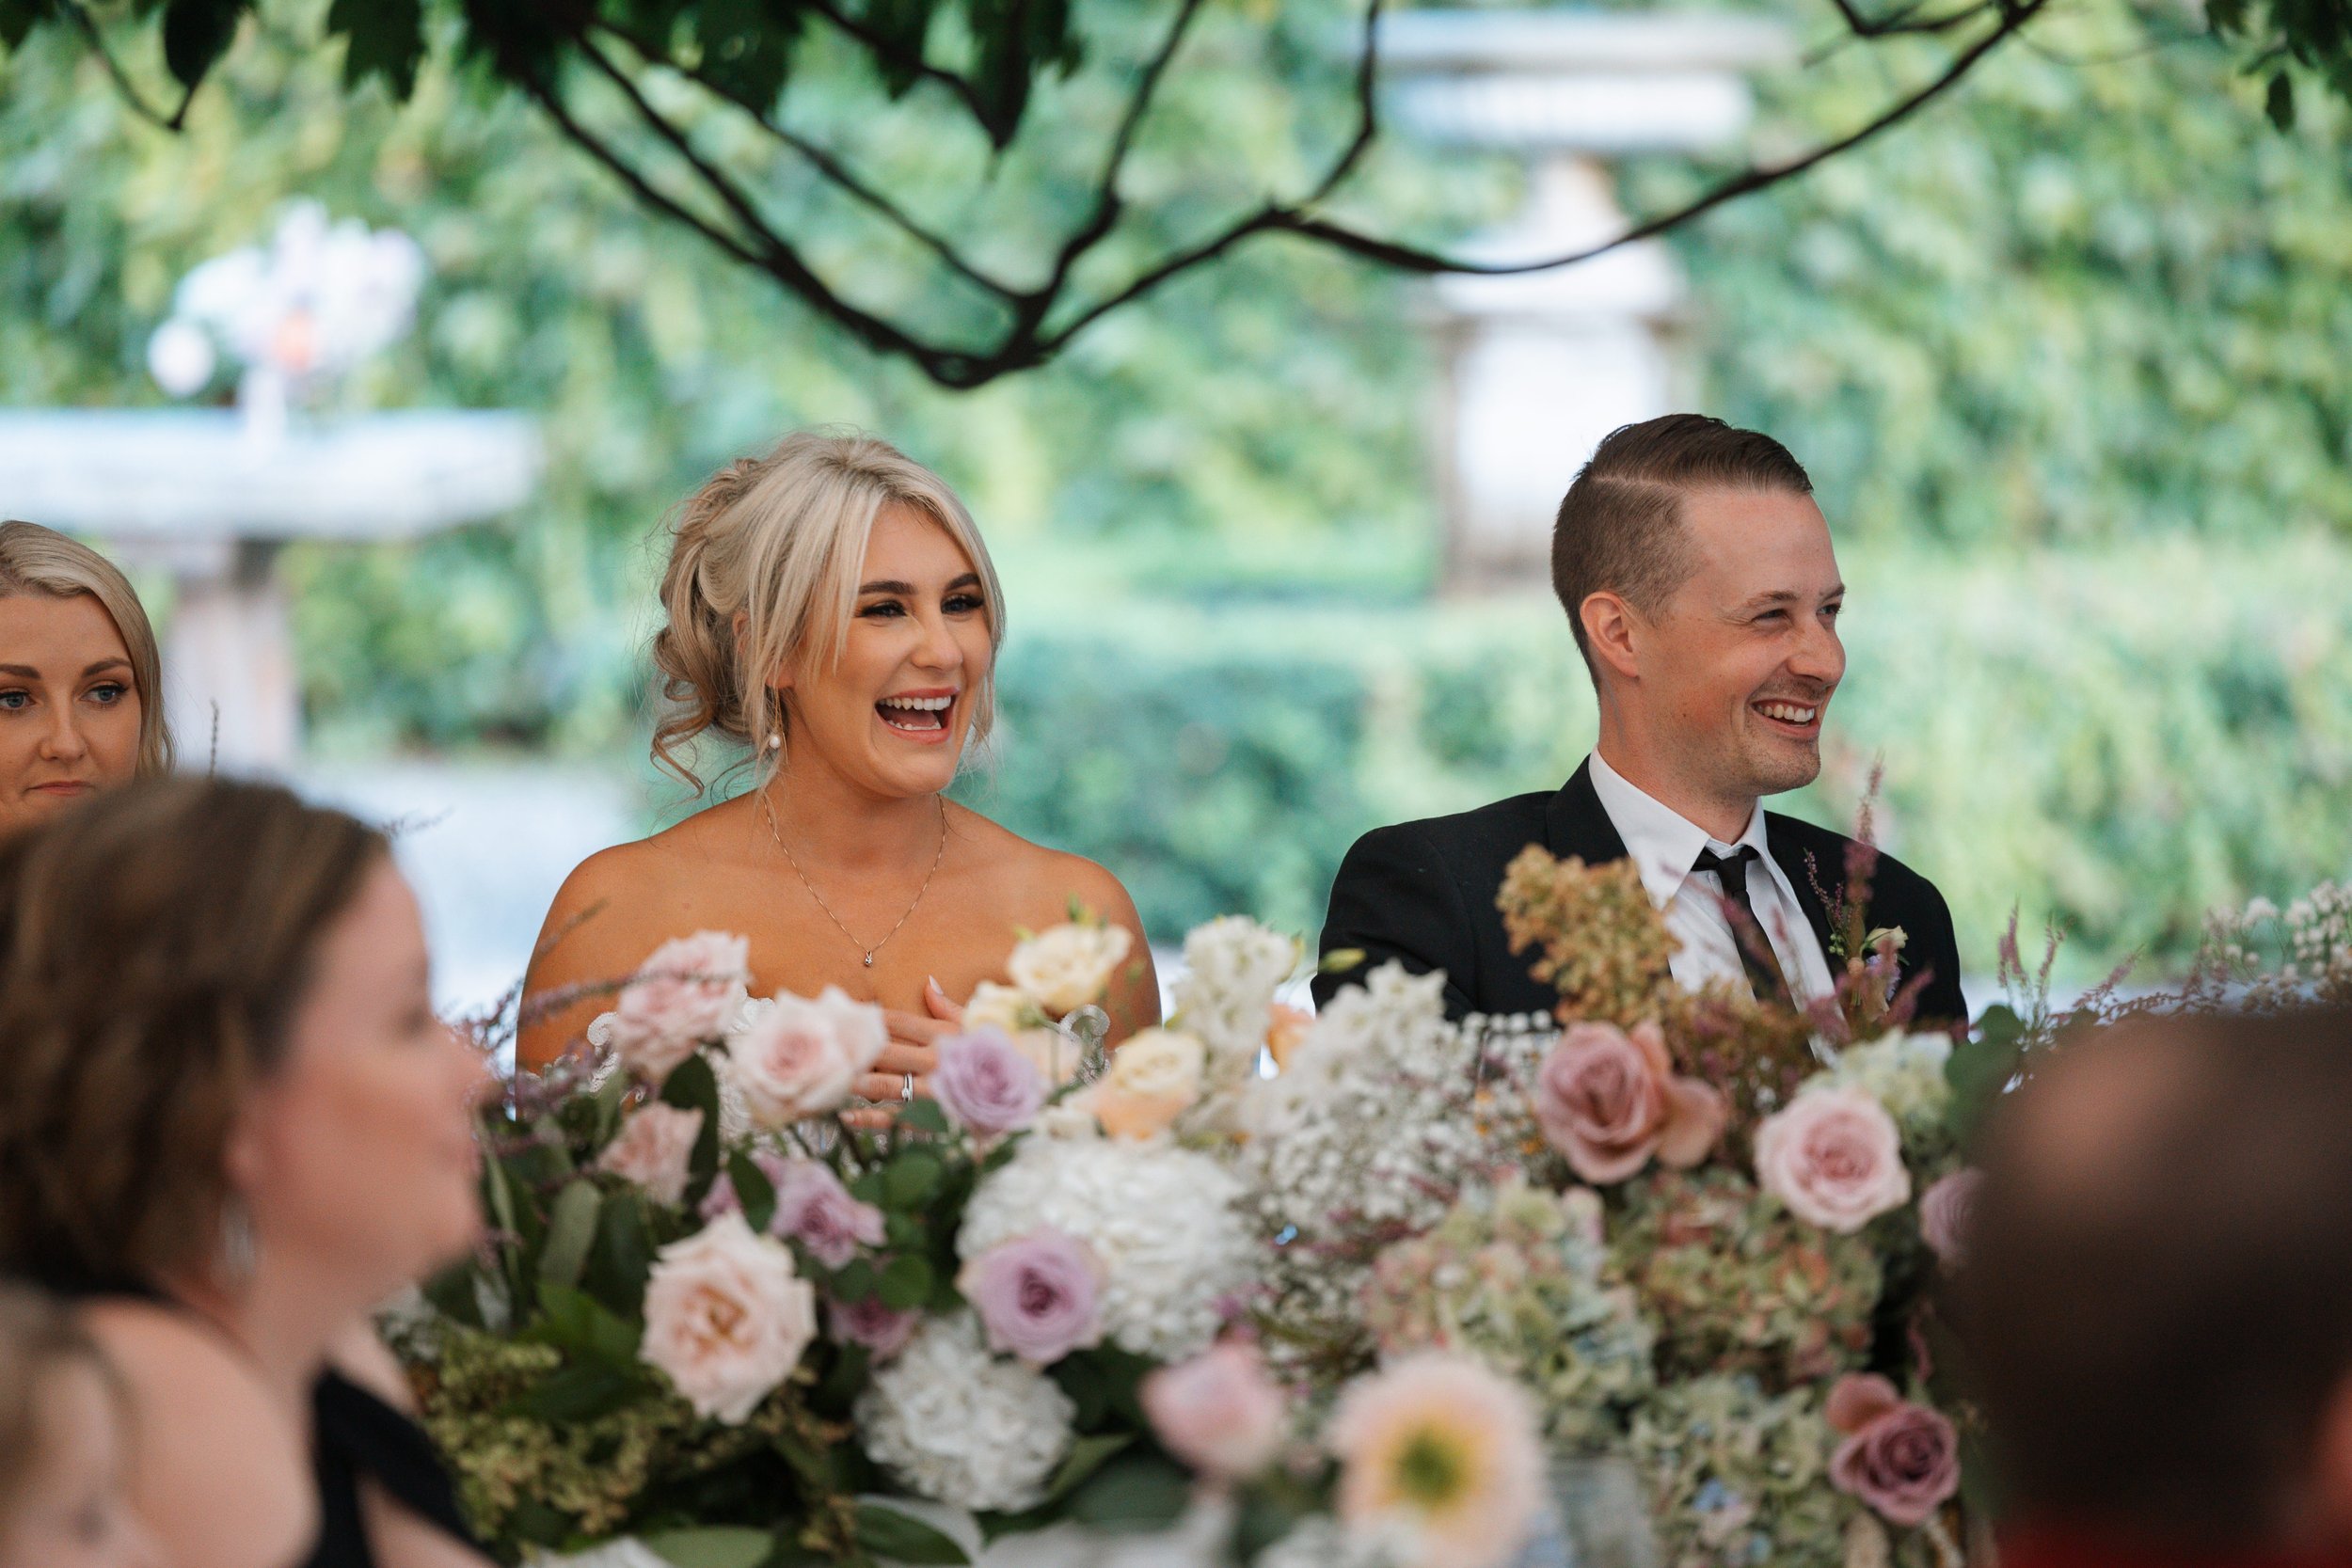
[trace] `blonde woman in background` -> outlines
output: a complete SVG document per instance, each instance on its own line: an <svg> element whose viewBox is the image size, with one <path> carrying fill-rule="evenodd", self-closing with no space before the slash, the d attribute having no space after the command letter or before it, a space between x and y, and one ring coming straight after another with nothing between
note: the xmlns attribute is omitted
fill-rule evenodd
<svg viewBox="0 0 2352 1568"><path fill-rule="evenodd" d="M174 751L164 715L157 643L140 601L123 574L96 551L45 527L14 520L0 524L0 835L15 831L99 791L135 777L169 772Z"/></svg>
<svg viewBox="0 0 2352 1568"><path fill-rule="evenodd" d="M157 1547L129 1505L126 1390L87 1333L65 1307L37 1290L0 1284L0 1568L162 1568Z"/></svg>
<svg viewBox="0 0 2352 1568"><path fill-rule="evenodd" d="M932 1066L933 1048L979 981L1001 979L1018 930L1057 924L1074 901L1131 933L1136 962L1120 972L1109 1001L1114 1038L1158 1020L1157 986L1132 901L1115 877L1089 861L1030 843L945 797L968 746L986 736L993 721L993 673L1006 626L1002 592L981 536L963 505L939 477L877 438L802 433L716 475L675 515L661 594L667 620L652 649L669 704L653 743L657 758L701 793L692 746L707 735L746 750L753 786L647 839L598 852L575 870L555 897L526 987L520 1064L536 1069L561 1054L611 1002L594 994L531 1018L532 1005L568 989L626 978L662 941L711 928L748 936L754 991L814 995L828 984L885 1007L894 1039L856 1091L873 1101L911 1096Z"/></svg>

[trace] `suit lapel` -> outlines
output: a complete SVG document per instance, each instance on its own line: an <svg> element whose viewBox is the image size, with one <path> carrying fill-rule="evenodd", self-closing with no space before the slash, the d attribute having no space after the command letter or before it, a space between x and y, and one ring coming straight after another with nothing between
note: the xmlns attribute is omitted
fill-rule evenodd
<svg viewBox="0 0 2352 1568"><path fill-rule="evenodd" d="M1807 847L1798 842L1791 819L1767 813L1767 837L1773 858L1787 876L1826 961L1830 959L1832 949L1830 911L1822 897L1823 887L1842 879L1844 865L1827 866L1808 863Z"/></svg>
<svg viewBox="0 0 2352 1568"><path fill-rule="evenodd" d="M1624 860L1628 853L1626 844L1607 814L1591 781L1589 759L1546 804L1546 846L1556 858L1578 857L1590 866Z"/></svg>

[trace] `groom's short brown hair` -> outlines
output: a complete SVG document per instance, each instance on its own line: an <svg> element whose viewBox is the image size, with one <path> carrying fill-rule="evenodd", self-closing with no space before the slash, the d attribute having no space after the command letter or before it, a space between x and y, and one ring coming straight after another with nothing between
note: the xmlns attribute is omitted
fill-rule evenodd
<svg viewBox="0 0 2352 1568"><path fill-rule="evenodd" d="M1581 603L1595 592L1613 591L1649 614L1683 582L1691 568L1679 515L1679 498L1691 489L1722 488L1812 493L1810 477L1785 446L1771 436L1704 415L1683 412L1620 427L1602 440L1567 491L1557 514L1551 549L1552 582L1589 670L1593 660L1580 616Z"/></svg>

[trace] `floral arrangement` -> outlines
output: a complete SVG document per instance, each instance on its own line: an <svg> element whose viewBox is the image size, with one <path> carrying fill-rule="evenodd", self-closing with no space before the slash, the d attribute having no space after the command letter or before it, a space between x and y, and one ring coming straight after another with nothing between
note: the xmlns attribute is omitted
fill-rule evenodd
<svg viewBox="0 0 2352 1568"><path fill-rule="evenodd" d="M1963 1556L1961 1449L1969 1410L1947 1381L1931 1287L1963 1258L1973 1180L1961 1137L2019 1048L2014 1028L1979 1040L1909 1030L1910 998L1893 984L1901 932L1851 930L1839 945L1837 994L1804 1011L1722 988L1688 994L1671 981L1672 939L1628 868L1556 861L1537 847L1514 863L1500 900L1515 942L1563 994L1557 1021L1444 1020L1438 979L1386 967L1337 998L1294 1049L1286 1070L1245 1094L1234 1165L1249 1181L1243 1203L1272 1255L1250 1315L1266 1364L1289 1381L1302 1411L1328 1407L1342 1440L1353 1388L1437 1356L1479 1367L1520 1391L1547 1467L1608 1465L1630 1468L1632 1500L1671 1564L1956 1563ZM1415 1567L1473 1560L1436 1520L1368 1533L1344 1481L1328 1499L1292 1497L1285 1550ZM1260 1515L1279 1513L1287 1480L1265 1468L1235 1481ZM1489 1514L1489 1535L1514 1548L1536 1517ZM1500 1476L1502 1457L1463 1454L1463 1473Z"/></svg>
<svg viewBox="0 0 2352 1568"><path fill-rule="evenodd" d="M1184 1504L1185 1473L1152 1436L1137 1390L1154 1369L1207 1351L1248 1283L1255 1253L1226 1166L1128 1103L1203 1091L1209 1053L1136 1042L1097 1084L1080 1085L1063 1019L1095 1005L1126 955L1125 933L1077 921L1023 941L990 1013L941 1042L931 1093L878 1117L851 1104L850 1088L887 1041L882 1011L830 989L815 998L747 996L745 939L707 931L663 944L624 986L583 1046L542 1074L517 1078L483 1124L485 1199L495 1231L481 1256L431 1283L428 1312L403 1336L431 1433L452 1461L469 1513L503 1560L630 1540L686 1568L768 1560L962 1561L983 1537L1074 1517L1159 1522ZM1200 1006L1222 1022L1228 991L1211 989Z"/></svg>

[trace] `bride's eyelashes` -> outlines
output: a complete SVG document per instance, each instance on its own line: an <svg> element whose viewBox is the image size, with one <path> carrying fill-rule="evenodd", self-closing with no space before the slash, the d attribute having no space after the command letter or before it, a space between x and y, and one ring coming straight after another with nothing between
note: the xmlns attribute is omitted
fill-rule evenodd
<svg viewBox="0 0 2352 1568"><path fill-rule="evenodd" d="M980 594L958 590L942 600L942 610L948 614L958 616L986 612L986 601ZM893 598L876 601L860 608L859 616L879 619L901 618L909 612L901 600Z"/></svg>

